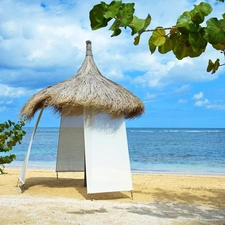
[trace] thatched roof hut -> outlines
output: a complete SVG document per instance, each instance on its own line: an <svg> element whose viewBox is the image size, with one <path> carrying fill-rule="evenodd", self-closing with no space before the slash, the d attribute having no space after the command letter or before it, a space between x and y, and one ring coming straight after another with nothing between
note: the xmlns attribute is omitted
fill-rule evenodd
<svg viewBox="0 0 225 225"><path fill-rule="evenodd" d="M28 101L21 110L21 115L27 119L31 119L38 110L41 109L32 135L25 160L18 180L25 184L25 178L31 147L36 130L43 111L46 106L61 114L60 126L56 164L56 172L71 172L84 171L87 185L87 193L94 193L133 190L131 174L125 122L125 118L132 118L141 115L144 111L144 105L137 97L123 87L104 77L99 71L93 59L91 47L91 42L87 40L87 48L85 60L76 75L71 78L52 86L46 88L40 91L32 97Z"/></svg>
<svg viewBox="0 0 225 225"><path fill-rule="evenodd" d="M91 41L86 41L86 56L84 61L77 74L70 78L57 84L48 87L40 91L31 97L24 106L21 111L21 115L26 119L30 120L38 110L44 107L50 107L54 109L54 111L61 113L62 108L69 106L71 110L66 114L71 115L82 115L84 107L92 107L101 112L105 112L111 115L117 116L123 114L127 118L133 118L141 115L144 111L144 105L137 97L120 85L108 79L101 74L96 65L93 59L91 45Z"/></svg>

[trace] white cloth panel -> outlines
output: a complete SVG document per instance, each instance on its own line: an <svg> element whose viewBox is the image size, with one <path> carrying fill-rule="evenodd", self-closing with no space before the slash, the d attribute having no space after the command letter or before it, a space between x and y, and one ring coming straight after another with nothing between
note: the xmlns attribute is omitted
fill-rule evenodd
<svg viewBox="0 0 225 225"><path fill-rule="evenodd" d="M58 145L57 159L56 166L56 172L69 172L84 171L84 139L83 116L63 116L62 114L61 118L60 129Z"/></svg>
<svg viewBox="0 0 225 225"><path fill-rule="evenodd" d="M127 141L125 122L123 116L117 118L112 119L108 114L97 114L89 108L84 110L84 123L85 145L86 166L87 180L87 192L90 193L113 192L116 191L125 191L132 190L132 181L130 167L129 155Z"/></svg>
<svg viewBox="0 0 225 225"><path fill-rule="evenodd" d="M23 163L23 166L21 170L20 174L18 178L21 182L21 183L25 184L25 180L26 174L29 158L32 145L33 141L38 125L43 112L44 108L42 108L37 119L33 132L31 136L30 142L29 144L27 153L25 159Z"/></svg>

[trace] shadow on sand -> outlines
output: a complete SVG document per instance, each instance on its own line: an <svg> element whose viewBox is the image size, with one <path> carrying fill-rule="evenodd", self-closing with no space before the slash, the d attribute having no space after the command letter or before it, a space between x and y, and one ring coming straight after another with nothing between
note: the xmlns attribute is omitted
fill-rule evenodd
<svg viewBox="0 0 225 225"><path fill-rule="evenodd" d="M193 190L189 192L188 190L181 193L177 193L174 191L170 191L170 192L161 188L156 188L152 190L154 191L152 192L143 192L138 190L134 192L134 196L139 194L148 196L149 195L150 195L155 199L160 202L178 202L188 204L203 204L212 207L216 209L220 209L225 211L225 193L223 190L217 189L212 189L202 188L201 190L208 194L204 195L198 195L198 192L195 193Z"/></svg>
<svg viewBox="0 0 225 225"><path fill-rule="evenodd" d="M84 198L82 199L93 200L106 200L121 199L125 199L123 198L129 199L130 197L129 192L127 192L128 194L120 192L101 193L93 194L88 194L85 185L84 179L74 178L59 178L59 179L52 177L35 177L31 178L27 178L26 180L26 184L21 186L20 186L22 193L30 190L32 194L31 189L40 186L44 188L39 188L40 193L46 194L45 193L45 191L47 187L49 193L49 189L54 189L54 193L56 188L57 189L59 190L56 190L62 192L66 189L64 188L69 188L71 191L69 197L73 197L73 193L79 192L78 193ZM65 197L68 197L68 193L66 194L65 192ZM64 195L60 194L61 198Z"/></svg>

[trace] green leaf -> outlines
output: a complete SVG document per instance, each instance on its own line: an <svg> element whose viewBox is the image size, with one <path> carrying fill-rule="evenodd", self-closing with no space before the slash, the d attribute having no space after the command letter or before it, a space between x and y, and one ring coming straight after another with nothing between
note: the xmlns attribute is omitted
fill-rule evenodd
<svg viewBox="0 0 225 225"><path fill-rule="evenodd" d="M220 65L220 59L217 59L214 64L213 73L215 73L218 69Z"/></svg>
<svg viewBox="0 0 225 225"><path fill-rule="evenodd" d="M134 39L134 45L138 45L140 40L140 35L137 35Z"/></svg>
<svg viewBox="0 0 225 225"><path fill-rule="evenodd" d="M217 44L225 41L225 19L218 20L217 18L211 18L206 22L207 24L207 26L205 30L206 32L204 37L209 43L213 44Z"/></svg>
<svg viewBox="0 0 225 225"><path fill-rule="evenodd" d="M164 54L172 50L173 44L172 40L167 37L166 40L166 42L162 45L158 47L158 51L162 54Z"/></svg>
<svg viewBox="0 0 225 225"><path fill-rule="evenodd" d="M198 13L196 14L201 14L203 16L208 16L212 11L213 10L211 5L208 3L202 2L198 5L193 5L195 6L194 11L195 9Z"/></svg>
<svg viewBox="0 0 225 225"><path fill-rule="evenodd" d="M129 25L129 27L130 27L132 31L132 35L136 34L137 33L141 32L147 28L151 22L151 17L148 13L148 17L147 15L146 19L139 19L138 17L134 16L133 15L133 19L132 21Z"/></svg>
<svg viewBox="0 0 225 225"><path fill-rule="evenodd" d="M199 24L201 24L204 20L205 16L209 15L211 13L212 9L211 5L207 3L203 2L202 2L198 5L194 5L194 9L189 12L189 11L184 12L178 19L176 25L178 29L181 33L193 32L197 32L200 28Z"/></svg>
<svg viewBox="0 0 225 225"><path fill-rule="evenodd" d="M212 70L214 66L214 64L211 59L209 59L207 68L207 72L213 71Z"/></svg>
<svg viewBox="0 0 225 225"><path fill-rule="evenodd" d="M216 72L218 69L220 65L220 59L217 59L214 64L211 59L209 59L207 68L207 72L211 72L212 70L212 74Z"/></svg>
<svg viewBox="0 0 225 225"><path fill-rule="evenodd" d="M212 45L214 49L215 48L216 50L220 50L224 51L225 49L225 42L222 42L214 45Z"/></svg>
<svg viewBox="0 0 225 225"><path fill-rule="evenodd" d="M166 34L165 29L164 29L161 27L157 27L156 30L153 31L152 36L152 41L151 39L152 44L156 45L154 46L159 46L163 45L166 41Z"/></svg>
<svg viewBox="0 0 225 225"><path fill-rule="evenodd" d="M199 25L200 24L204 21L204 16L196 9L192 10L190 12L192 18L192 22L195 24Z"/></svg>
<svg viewBox="0 0 225 225"><path fill-rule="evenodd" d="M114 22L110 28L108 29L113 31L113 35L112 33L111 37L116 36L118 36L121 32L121 31L120 27L125 27L129 25L133 19L134 7L134 3L128 3L126 4L122 4L122 5L119 10L116 16L116 18Z"/></svg>
<svg viewBox="0 0 225 225"><path fill-rule="evenodd" d="M170 40L171 39L173 43L172 48L172 50L177 59L179 59L179 60L189 56L190 57L197 57L202 54L203 50L204 52L204 47L203 49L199 48L199 50L194 48L192 44L193 43L190 43L187 37L189 36L182 34L178 33L174 33L174 34L170 36Z"/></svg>
<svg viewBox="0 0 225 225"><path fill-rule="evenodd" d="M200 27L198 23L193 22L192 19L193 15L191 14L192 13L187 11L185 12L178 18L177 23L176 25L178 30L182 33L186 33L187 31L187 30L191 32L196 32L198 31Z"/></svg>
<svg viewBox="0 0 225 225"><path fill-rule="evenodd" d="M112 1L108 6L106 12L105 10L104 16L106 19L113 18L116 16L122 4L122 2L120 1Z"/></svg>
<svg viewBox="0 0 225 225"><path fill-rule="evenodd" d="M0 165L5 164L10 164L15 158L16 160L16 155L15 154L11 154L8 156L0 157Z"/></svg>
<svg viewBox="0 0 225 225"><path fill-rule="evenodd" d="M117 28L118 29L114 29L114 31L112 35L110 36L112 37L117 36L121 33L121 29Z"/></svg>
<svg viewBox="0 0 225 225"><path fill-rule="evenodd" d="M116 36L117 36L121 33L121 29L119 28L120 26L120 21L116 20L115 20L111 27L108 29L113 31L113 35L112 33L111 37Z"/></svg>
<svg viewBox="0 0 225 225"><path fill-rule="evenodd" d="M173 49L174 55L175 53L176 58L180 60L190 55L188 53L188 48L182 44L180 43L176 45Z"/></svg>
<svg viewBox="0 0 225 225"><path fill-rule="evenodd" d="M107 23L112 19L110 18L104 18L105 10L107 10L107 4L103 2L100 3L102 4L95 5L91 11L90 10L89 17L91 22L90 26L91 25L92 30L96 30L100 28L105 27L109 24Z"/></svg>
<svg viewBox="0 0 225 225"><path fill-rule="evenodd" d="M169 38L171 39L173 44L172 46L173 46L172 50L176 57L176 58L180 60L188 56L189 56L188 46L189 48L189 46L185 38L184 39L184 35L181 35L177 33L175 33Z"/></svg>
<svg viewBox="0 0 225 225"><path fill-rule="evenodd" d="M197 33L190 33L189 36L189 42L190 42L192 47L194 51L194 52L198 53L196 52L202 52L200 53L204 52L207 45L207 41L205 40L201 34L196 32Z"/></svg>
<svg viewBox="0 0 225 225"><path fill-rule="evenodd" d="M194 9L190 11L192 18L193 23L202 24L200 23L204 22L205 16L207 16L212 12L212 8L210 4L203 2L202 2L198 5L194 5Z"/></svg>
<svg viewBox="0 0 225 225"><path fill-rule="evenodd" d="M128 26L132 21L133 19L134 9L134 5L136 4L132 3L125 3L127 4L122 4L122 6L118 12L116 20L120 21L120 27L124 27Z"/></svg>
<svg viewBox="0 0 225 225"><path fill-rule="evenodd" d="M14 125L13 124L12 121L8 120L9 127L10 126Z"/></svg>
<svg viewBox="0 0 225 225"><path fill-rule="evenodd" d="M148 43L149 47L149 49L152 55L155 51L156 49L156 47L152 42L152 35L149 39Z"/></svg>
<svg viewBox="0 0 225 225"><path fill-rule="evenodd" d="M3 128L0 132L0 152L7 152L11 150L16 144L20 144L23 137L26 133L26 132L22 130L22 128L25 124L24 121L20 120L16 125L16 123L9 120L7 120L9 121L2 124L0 124L0 127ZM10 163L15 157L15 155L9 155L11 156L0 157L0 165L4 166L5 163Z"/></svg>

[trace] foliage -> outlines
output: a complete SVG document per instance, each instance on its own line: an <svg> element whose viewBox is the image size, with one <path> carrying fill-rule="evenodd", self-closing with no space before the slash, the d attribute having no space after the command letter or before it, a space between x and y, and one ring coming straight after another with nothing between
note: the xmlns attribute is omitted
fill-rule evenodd
<svg viewBox="0 0 225 225"><path fill-rule="evenodd" d="M8 121L0 124L0 152L7 152L11 150L12 150L13 146L14 146L19 143L20 145L23 137L26 133L23 129L23 127L25 124L23 120L21 120L17 123L16 123L9 120ZM3 168L0 168L0 173L3 173L4 168L5 168L4 164L10 164L16 157L16 155L15 154L11 154L7 156L0 156L0 166Z"/></svg>
<svg viewBox="0 0 225 225"><path fill-rule="evenodd" d="M212 6L208 3L202 2L198 5L194 5L193 9L189 11L185 11L182 15L178 17L176 24L172 27L166 28L159 26L154 29L148 30L147 28L151 22L151 17L149 13L145 19L140 19L134 15L135 9L135 3L123 3L122 0L114 0L109 4L102 2L94 6L90 12L89 16L92 30L96 30L108 26L109 21L113 20L113 22L109 29L113 32L111 36L117 36L122 32L121 28L131 28L131 36L135 35L134 40L134 46L139 44L141 35L146 32L152 32L152 34L149 38L148 44L150 52L153 54L157 50L162 54L172 51L176 58L180 60L186 57L198 57L205 51L207 44L210 44L213 48L221 53L225 56L225 12L222 16L222 19L215 18L211 18L206 21L206 27L202 25L206 17L213 11ZM216 72L221 65L218 58L214 63L210 59L207 69L208 72ZM220 2L224 2L224 0L216 0Z"/></svg>

